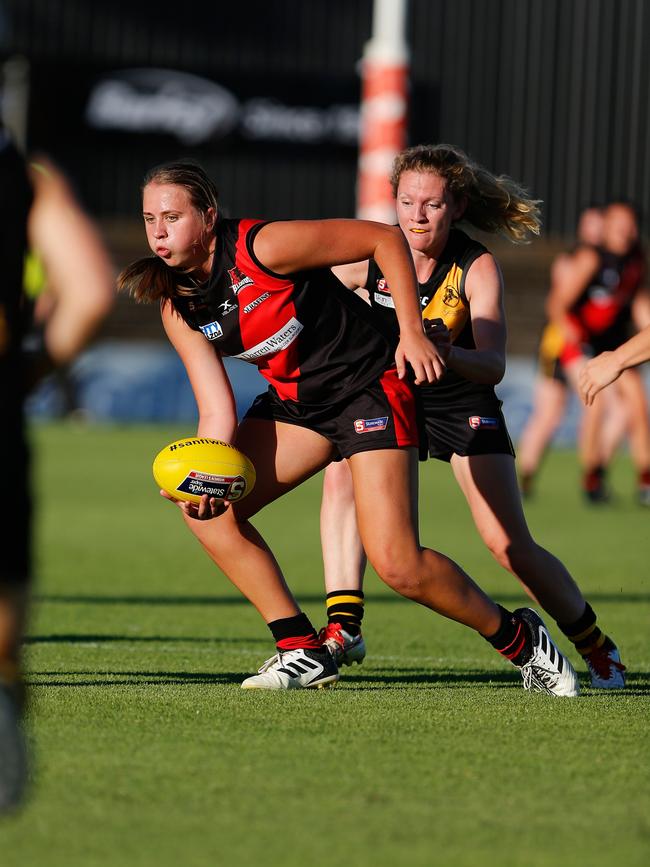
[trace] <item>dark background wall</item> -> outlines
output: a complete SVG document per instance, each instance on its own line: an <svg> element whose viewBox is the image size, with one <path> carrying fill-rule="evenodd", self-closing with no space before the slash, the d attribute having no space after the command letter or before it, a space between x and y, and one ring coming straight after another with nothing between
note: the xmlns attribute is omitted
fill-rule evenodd
<svg viewBox="0 0 650 867"><path fill-rule="evenodd" d="M233 133L192 148L171 136L91 135L82 117L89 86L109 70L151 66L190 72L225 86L242 103L256 97L274 98L287 105L355 104L359 93L357 64L371 29L371 0L249 0L245 3L188 2L97 2L82 0L4 0L2 54L23 54L31 63L30 141L56 150L69 165L92 209L103 215L123 215L137 210L137 185L144 168L157 160L197 151L218 177L225 203L234 211L274 216L314 216L353 213L356 148L349 142L254 141ZM644 0L411 0L408 31L412 50L411 140L446 140L459 144L492 169L516 177L544 202L546 230L553 234L571 234L580 208L588 202L626 196L647 212L650 196L650 51L650 5Z"/></svg>
<svg viewBox="0 0 650 867"><path fill-rule="evenodd" d="M141 175L154 163L182 156L197 156L217 180L225 212L266 217L353 216L357 154L354 123L360 91L359 60L371 32L372 0L249 0L245 3L115 0L0 0L0 53L3 58L25 57L28 71L27 145L47 149L64 165L89 209L100 219L119 265L143 251L143 237L137 221ZM408 28L411 53L410 141L450 141L463 147L493 171L513 175L543 201L544 239L524 249L491 242L506 274L511 352L532 352L541 323L550 257L570 241L582 206L624 196L647 213L650 202L650 4L644 0L411 0ZM124 129L90 123L88 110L102 85L122 86L126 75L131 93L128 109L148 117L153 97L172 99L169 128ZM220 121L202 138L191 135L192 108L205 88L219 91ZM147 313L119 308L115 328L120 334L155 327ZM197 76L188 84L150 83L136 78L152 68Z"/></svg>

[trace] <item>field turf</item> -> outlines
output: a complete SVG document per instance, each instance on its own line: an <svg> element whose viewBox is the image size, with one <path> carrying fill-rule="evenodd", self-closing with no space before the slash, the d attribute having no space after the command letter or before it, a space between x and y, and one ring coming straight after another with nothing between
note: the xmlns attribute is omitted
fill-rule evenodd
<svg viewBox="0 0 650 867"><path fill-rule="evenodd" d="M245 693L238 686L273 650L260 617L212 566L182 525L176 510L157 496L149 471L153 454L168 441L191 430L51 426L35 428L35 487L39 496L38 577L27 648L35 779L28 805L16 816L0 821L1 867L202 867L206 865L445 865L481 867L646 864L650 855L649 738L650 648L648 638L650 595L648 559L650 514L632 503L632 470L627 457L618 458L612 477L619 497L612 505L595 509L584 506L576 490L577 468L572 452L555 452L545 466L538 497L526 510L536 539L564 559L621 649L629 670L629 689L611 694L585 689L575 701L524 693L517 674L478 636L390 593L372 573L367 577L366 633L370 653L363 666L347 670L336 689L292 694ZM454 557L505 606L526 604L517 582L494 563L478 539L447 466L429 462L422 471L422 538ZM319 482L317 478L266 511L256 522L273 546L293 588L317 626L324 621L318 530Z"/></svg>

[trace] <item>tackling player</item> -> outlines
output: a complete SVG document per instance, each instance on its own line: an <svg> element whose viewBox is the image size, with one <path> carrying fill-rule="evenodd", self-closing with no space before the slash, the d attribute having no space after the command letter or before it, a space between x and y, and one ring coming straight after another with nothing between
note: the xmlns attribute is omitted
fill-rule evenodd
<svg viewBox="0 0 650 867"><path fill-rule="evenodd" d="M594 613L563 564L533 540L523 513L514 464L514 453L494 387L505 372L506 333L501 272L489 250L456 227L461 220L483 231L502 234L518 243L540 230L537 203L510 179L494 176L454 146L417 145L397 155L391 178L399 225L408 242L417 275L423 317L454 314L455 324L451 331L431 322L429 332L445 361L446 373L433 384L423 383L418 388L427 456L449 462L483 540L497 561L519 579L528 593L552 616L583 657L590 672L592 685L603 688L624 686L623 668L616 645L599 630ZM366 652L362 637L364 548L357 532L351 477L344 464L332 465L326 471L321 520L322 541L329 621L321 636L339 662L361 661ZM349 289L366 288L371 305L396 329L397 323L390 294L391 282L377 261L370 260L333 269Z"/></svg>

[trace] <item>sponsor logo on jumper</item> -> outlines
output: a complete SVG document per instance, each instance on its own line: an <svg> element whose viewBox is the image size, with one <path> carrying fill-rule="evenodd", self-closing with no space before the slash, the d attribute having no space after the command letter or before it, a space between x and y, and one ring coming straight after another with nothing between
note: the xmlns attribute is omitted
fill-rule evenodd
<svg viewBox="0 0 650 867"><path fill-rule="evenodd" d="M386 293L390 291L387 283L386 279L382 277L376 281L376 287L378 291Z"/></svg>
<svg viewBox="0 0 650 867"><path fill-rule="evenodd" d="M422 296L421 299L421 304L422 308L426 308L430 300L430 296Z"/></svg>
<svg viewBox="0 0 650 867"><path fill-rule="evenodd" d="M468 418L468 423L471 428L475 430L481 429L490 430L497 430L499 427L499 418L490 417L472 416Z"/></svg>
<svg viewBox="0 0 650 867"><path fill-rule="evenodd" d="M231 287L235 295L236 295L246 286L254 284L254 279L244 273L236 266L228 270L231 281Z"/></svg>
<svg viewBox="0 0 650 867"><path fill-rule="evenodd" d="M290 346L303 329L304 325L292 317L285 326L272 335L256 345L234 357L249 361L252 361L284 350Z"/></svg>
<svg viewBox="0 0 650 867"><path fill-rule="evenodd" d="M447 285L443 291L443 299L442 297L443 304L449 307L457 307L461 299L459 289L452 285Z"/></svg>
<svg viewBox="0 0 650 867"><path fill-rule="evenodd" d="M386 430L388 423L388 417L377 417L379 418L367 419L358 419L354 421L354 428L356 433L359 434L369 432Z"/></svg>
<svg viewBox="0 0 650 867"><path fill-rule="evenodd" d="M223 330L218 320L204 325L199 326L201 330L207 339L211 341L215 340L223 335Z"/></svg>
<svg viewBox="0 0 650 867"><path fill-rule="evenodd" d="M270 292L265 292L243 308L243 313L249 313L253 311L257 307L270 297Z"/></svg>
<svg viewBox="0 0 650 867"><path fill-rule="evenodd" d="M224 316L233 311L236 310L238 305L235 302L234 304L228 300L227 300L219 304L220 309L221 307L222 315Z"/></svg>
<svg viewBox="0 0 650 867"><path fill-rule="evenodd" d="M217 499L239 499L242 495L245 488L245 481L242 476L220 476L199 471L191 470L183 481L177 486L177 490L199 496L206 494Z"/></svg>
<svg viewBox="0 0 650 867"><path fill-rule="evenodd" d="M395 305L392 296L378 293L379 292L374 292L374 299L377 304L384 307L394 309Z"/></svg>

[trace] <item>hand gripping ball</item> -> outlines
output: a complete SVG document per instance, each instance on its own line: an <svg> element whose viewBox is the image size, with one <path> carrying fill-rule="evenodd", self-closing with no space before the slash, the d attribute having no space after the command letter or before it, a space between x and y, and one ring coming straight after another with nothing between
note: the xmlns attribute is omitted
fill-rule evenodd
<svg viewBox="0 0 650 867"><path fill-rule="evenodd" d="M178 500L198 504L204 494L220 500L239 501L253 489L256 478L255 468L249 459L235 447L225 442L203 437L188 437L169 444L156 455L153 464L153 476L159 487Z"/></svg>

